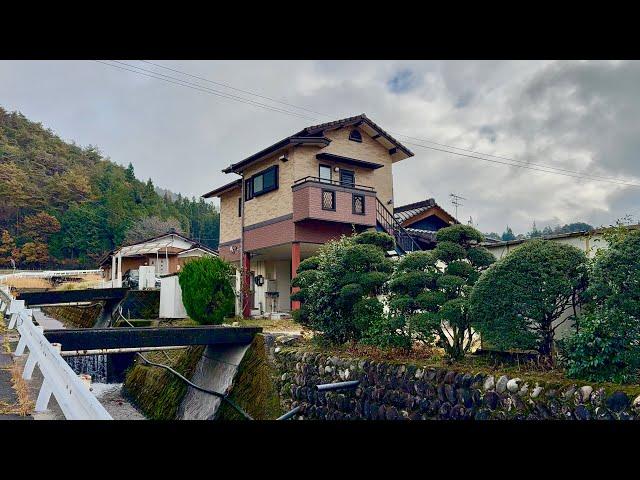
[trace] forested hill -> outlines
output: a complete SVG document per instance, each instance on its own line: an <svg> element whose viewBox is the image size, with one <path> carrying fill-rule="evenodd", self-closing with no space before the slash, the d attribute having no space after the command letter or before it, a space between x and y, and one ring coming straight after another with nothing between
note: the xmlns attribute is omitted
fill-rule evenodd
<svg viewBox="0 0 640 480"><path fill-rule="evenodd" d="M98 259L117 245L155 235L173 228L213 248L217 248L219 217L217 209L202 199L188 199L167 191L160 196L150 178L146 183L136 179L132 165L125 169L102 156L96 146L83 147L65 142L51 131L15 112L10 113L0 107L0 268L11 266L11 258L20 266L29 268L49 266L80 267L95 266Z"/></svg>

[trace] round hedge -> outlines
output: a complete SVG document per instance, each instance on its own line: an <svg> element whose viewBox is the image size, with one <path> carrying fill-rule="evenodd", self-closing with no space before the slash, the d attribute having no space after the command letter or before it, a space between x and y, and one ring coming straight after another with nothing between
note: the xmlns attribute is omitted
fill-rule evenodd
<svg viewBox="0 0 640 480"><path fill-rule="evenodd" d="M221 324L225 318L233 315L235 308L235 294L231 282L235 271L232 266L218 257L202 257L188 262L183 268L179 275L179 283L182 290L182 300L189 317L201 324Z"/></svg>

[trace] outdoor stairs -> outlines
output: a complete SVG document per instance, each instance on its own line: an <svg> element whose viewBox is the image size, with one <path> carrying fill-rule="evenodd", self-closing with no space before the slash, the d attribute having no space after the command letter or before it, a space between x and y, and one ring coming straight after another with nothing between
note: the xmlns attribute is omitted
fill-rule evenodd
<svg viewBox="0 0 640 480"><path fill-rule="evenodd" d="M396 245L395 249L398 255L401 256L409 252L423 250L415 239L415 238L408 233L395 218L393 214L388 210L380 200L376 198L376 214L377 230L385 232L394 237Z"/></svg>

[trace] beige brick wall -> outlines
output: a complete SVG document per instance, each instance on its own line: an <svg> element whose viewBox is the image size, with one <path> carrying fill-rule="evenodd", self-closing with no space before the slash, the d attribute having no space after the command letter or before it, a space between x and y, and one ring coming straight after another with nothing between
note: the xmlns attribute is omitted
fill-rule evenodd
<svg viewBox="0 0 640 480"><path fill-rule="evenodd" d="M292 193L291 186L294 180L293 175L293 164L290 157L289 161L283 162L278 159L283 154L281 153L251 166L244 172L244 178L247 179L259 172L273 165L279 165L279 188L274 191L261 195L250 200L245 203L245 227L264 221L269 220L292 213Z"/></svg>
<svg viewBox="0 0 640 480"><path fill-rule="evenodd" d="M241 219L238 215L238 199L241 195L241 189L237 188L229 192L224 193L220 198L220 243L226 242L240 238L240 231Z"/></svg>
<svg viewBox="0 0 640 480"><path fill-rule="evenodd" d="M333 141L330 145L322 149L315 147L297 147L294 152L294 180L308 176L318 176L320 163L330 165L332 169L332 179L339 180L339 172L333 171L336 166L355 171L355 183L375 188L379 199L386 205L387 201L393 197L392 159L386 148L361 130L362 143L355 142L348 139L351 128L344 128L337 130L325 132L325 136ZM366 169L333 162L320 161L316 158L317 154L323 152L330 153L384 165L384 167L374 170Z"/></svg>
<svg viewBox="0 0 640 480"><path fill-rule="evenodd" d="M362 143L352 141L348 139L351 128L345 128L324 133L332 141L329 146L322 148L308 146L292 148L288 151L289 161L283 162L278 159L282 152L249 167L244 173L244 178L248 178L256 173L276 164L279 166L279 189L254 198L245 203L245 227L293 213L293 195L291 187L295 180L308 176L318 177L320 163L329 164L332 168L332 179L339 179L339 173L333 171L336 166L355 171L355 183L375 188L378 197L385 205L393 196L392 159L385 147L361 130ZM220 244L240 238L240 219L237 214L237 200L242 191L238 189L222 195L220 199ZM316 155L322 152L331 153L371 162L383 164L384 167L373 170L336 163L316 160Z"/></svg>

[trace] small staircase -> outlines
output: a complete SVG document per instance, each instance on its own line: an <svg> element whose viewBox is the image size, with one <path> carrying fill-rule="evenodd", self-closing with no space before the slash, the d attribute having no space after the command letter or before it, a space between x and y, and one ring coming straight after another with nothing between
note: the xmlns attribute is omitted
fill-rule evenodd
<svg viewBox="0 0 640 480"><path fill-rule="evenodd" d="M418 243L401 225L395 218L393 214L388 210L380 200L376 198L376 218L378 230L383 231L394 237L396 244L396 250L399 255L403 255L409 252L423 250Z"/></svg>

